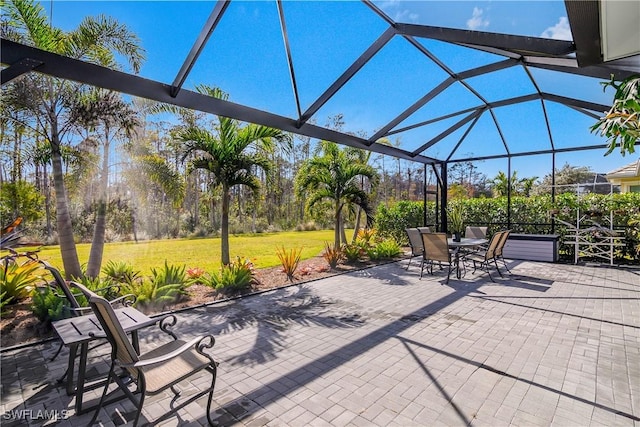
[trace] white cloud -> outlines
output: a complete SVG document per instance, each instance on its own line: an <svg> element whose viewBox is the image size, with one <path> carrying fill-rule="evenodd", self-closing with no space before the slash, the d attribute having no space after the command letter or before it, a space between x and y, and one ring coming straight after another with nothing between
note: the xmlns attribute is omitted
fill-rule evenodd
<svg viewBox="0 0 640 427"><path fill-rule="evenodd" d="M554 39L561 40L572 40L572 35L571 31L567 17L560 17L558 23L551 27L549 27L541 33L541 37Z"/></svg>
<svg viewBox="0 0 640 427"><path fill-rule="evenodd" d="M402 3L398 0L390 0L378 3L377 2L377 6L385 12L390 18L396 22L412 23L416 23L418 21L419 15L416 13L408 9L402 9Z"/></svg>
<svg viewBox="0 0 640 427"><path fill-rule="evenodd" d="M483 10L475 6L471 18L467 20L466 24L468 29L475 30L489 26L489 20L483 18Z"/></svg>

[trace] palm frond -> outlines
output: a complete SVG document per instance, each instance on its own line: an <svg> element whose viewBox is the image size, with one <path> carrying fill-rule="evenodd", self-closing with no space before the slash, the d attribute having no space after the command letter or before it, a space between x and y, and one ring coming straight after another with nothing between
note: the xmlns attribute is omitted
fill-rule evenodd
<svg viewBox="0 0 640 427"><path fill-rule="evenodd" d="M77 46L83 46L86 56L97 47L102 47L119 54L125 58L135 73L138 73L145 58L145 51L140 45L140 41L137 35L129 30L125 25L110 17L104 15L100 15L96 17L85 17L79 26L77 30L73 32L73 36L76 40Z"/></svg>
<svg viewBox="0 0 640 427"><path fill-rule="evenodd" d="M17 34L24 34L24 38L30 43L39 48L52 52L60 53L60 44L62 37L62 32L50 28L44 8L41 3L27 0L10 0L3 3L3 14L10 16L8 26L14 30L6 35Z"/></svg>

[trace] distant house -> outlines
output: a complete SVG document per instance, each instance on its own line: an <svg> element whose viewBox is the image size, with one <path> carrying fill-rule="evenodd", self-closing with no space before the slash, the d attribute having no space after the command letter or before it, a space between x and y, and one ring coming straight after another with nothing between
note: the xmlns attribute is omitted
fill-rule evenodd
<svg viewBox="0 0 640 427"><path fill-rule="evenodd" d="M620 193L635 192L640 193L640 159L627 165L607 173L606 177L608 181L615 185L620 185Z"/></svg>

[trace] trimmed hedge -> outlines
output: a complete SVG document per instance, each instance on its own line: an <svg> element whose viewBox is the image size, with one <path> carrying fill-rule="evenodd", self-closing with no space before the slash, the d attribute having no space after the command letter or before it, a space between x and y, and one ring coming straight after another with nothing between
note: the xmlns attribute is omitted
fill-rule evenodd
<svg viewBox="0 0 640 427"><path fill-rule="evenodd" d="M591 226L594 221L606 228L609 224L609 213L612 212L614 229L625 229L625 246L619 249L617 256L621 258L625 257L636 262L640 260L636 247L640 244L640 232L636 228L629 226L629 220L640 217L640 193L631 193L607 195L595 194L587 194L579 196L574 193L563 193L556 196L555 205L549 195L526 197L512 197L510 222L507 213L507 197L466 199L461 201L465 211L465 225L489 226L489 235L501 229L509 228L515 233L540 234L550 234L552 230L552 211L556 218L571 224L576 224L578 211L582 219L581 228ZM414 202L402 201L388 206L380 204L375 217L377 232L384 237L392 237L402 244L408 244L405 228L423 226L423 202ZM560 253L573 257L573 247L563 243L568 227L557 222L553 233L561 235ZM427 202L427 225L435 225L435 202ZM605 214L600 218L599 213Z"/></svg>

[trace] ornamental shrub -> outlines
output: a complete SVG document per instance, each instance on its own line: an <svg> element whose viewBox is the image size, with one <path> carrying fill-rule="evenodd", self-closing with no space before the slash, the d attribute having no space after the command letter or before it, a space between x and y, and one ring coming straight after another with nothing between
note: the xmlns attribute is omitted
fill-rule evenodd
<svg viewBox="0 0 640 427"><path fill-rule="evenodd" d="M60 297L48 286L44 286L36 289L36 290L32 295L32 300L31 309L35 316L42 322L47 323L65 318L70 316L69 310L65 309L67 307L66 300Z"/></svg>
<svg viewBox="0 0 640 427"><path fill-rule="evenodd" d="M583 220L581 227L598 224L608 228L612 217L614 229L624 230L624 246L616 250L619 258L625 257L633 261L640 261L640 255L635 249L640 243L640 236L636 231L636 222L629 226L629 221L640 214L640 193L610 194L584 194L579 196L574 192L558 193L553 204L550 194L530 197L515 196L511 198L511 214L508 218L507 197L464 199L460 201L465 209L465 220L468 225L488 226L488 234L491 235L497 231L508 228L514 233L537 234L545 234L553 232L560 236L560 253L569 256L573 256L573 246L569 243L565 243L569 228L562 221L575 227L578 213ZM411 202L403 201L387 206L382 204L375 215L378 234L384 237L393 237L401 244L408 244L405 228L422 225L422 202ZM427 202L428 223L435 224L435 202ZM559 219L552 230L552 218ZM595 216L600 213L605 216Z"/></svg>
<svg viewBox="0 0 640 427"><path fill-rule="evenodd" d="M424 218L423 202L399 201L388 206L383 204L380 205L375 216L375 221L378 235L383 238L392 238L403 244L408 244L408 239L404 228L417 227L423 224Z"/></svg>
<svg viewBox="0 0 640 427"><path fill-rule="evenodd" d="M237 258L228 265L223 265L218 273L212 273L209 278L204 284L217 290L229 293L238 292L249 288L254 280L253 264L247 259Z"/></svg>

